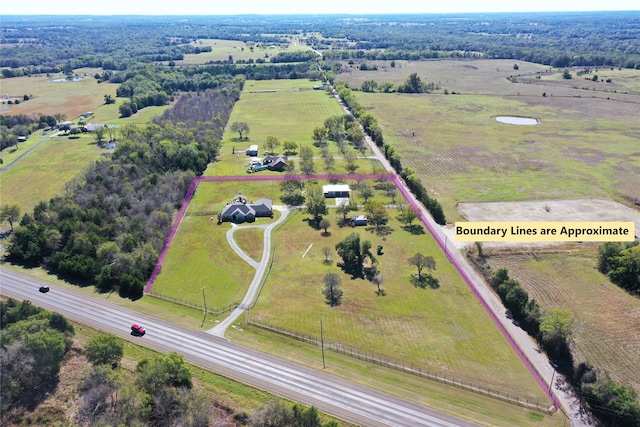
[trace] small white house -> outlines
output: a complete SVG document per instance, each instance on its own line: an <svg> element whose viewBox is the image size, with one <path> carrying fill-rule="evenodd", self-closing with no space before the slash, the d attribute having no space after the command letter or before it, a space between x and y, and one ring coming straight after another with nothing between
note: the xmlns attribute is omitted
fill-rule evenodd
<svg viewBox="0 0 640 427"><path fill-rule="evenodd" d="M323 185L323 193L325 198L350 198L350 189L349 185L345 184L337 184L333 185Z"/></svg>
<svg viewBox="0 0 640 427"><path fill-rule="evenodd" d="M246 155L249 156L256 157L258 154L258 145L251 145L246 151Z"/></svg>

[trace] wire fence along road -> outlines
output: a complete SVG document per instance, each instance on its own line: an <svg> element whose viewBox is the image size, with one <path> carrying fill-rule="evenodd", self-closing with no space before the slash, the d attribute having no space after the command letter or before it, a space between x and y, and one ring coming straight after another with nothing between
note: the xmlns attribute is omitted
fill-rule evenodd
<svg viewBox="0 0 640 427"><path fill-rule="evenodd" d="M21 300L27 299L48 310L58 312L67 318L162 352L177 352L183 355L188 362L294 401L299 402L353 423L369 427L462 427L479 427L473 423L371 388L235 344L216 336L173 324L165 320L113 304L106 300L32 278L0 267L0 278L2 282L1 294ZM147 331L144 337L133 337L130 333L131 323L142 323ZM46 294L42 294L37 290L41 284L47 284L52 290Z"/></svg>
<svg viewBox="0 0 640 427"><path fill-rule="evenodd" d="M371 354L355 348L337 343L323 341L318 337L302 334L277 326L248 318L247 323L256 327L273 332L335 352L406 373L457 387L469 391L540 412L550 414L557 412L557 408L552 404L537 402L508 393L452 377L386 358L379 355Z"/></svg>
<svg viewBox="0 0 640 427"><path fill-rule="evenodd" d="M145 288L145 293L149 293L153 284L163 264L167 251L171 244L191 199L197 187L200 182L266 181L307 180L316 180L381 179L392 180L403 197L417 214L420 220L428 230L467 285L532 375L541 388L556 408L562 408L571 413L572 423L577 426L588 425L581 417L581 410L576 408L575 397L569 392L562 395L563 402L562 406L549 384L544 379L540 369L550 364L545 357L534 355L531 348L526 354L522 347L526 341L531 341L530 337L525 336L514 338L514 332L510 332L498 316L501 308L490 305L476 283L482 281L471 271L467 271L472 268L465 262L460 253L450 251L447 242L447 238L444 232L433 220L402 181L400 176L394 173L384 174L333 174L311 175L259 175L237 176L218 176L196 177L191 183L167 240L164 245L152 274ZM388 163L378 148L369 138L370 145L387 170L391 170Z"/></svg>

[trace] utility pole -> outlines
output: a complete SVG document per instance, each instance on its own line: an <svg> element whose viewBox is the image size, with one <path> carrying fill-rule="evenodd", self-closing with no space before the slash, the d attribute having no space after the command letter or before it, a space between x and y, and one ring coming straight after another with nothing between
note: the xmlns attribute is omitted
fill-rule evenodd
<svg viewBox="0 0 640 427"><path fill-rule="evenodd" d="M551 381L549 385L549 393L551 393L551 391L556 372L556 365L554 364L552 364L553 371Z"/></svg>
<svg viewBox="0 0 640 427"><path fill-rule="evenodd" d="M203 286L201 289L203 297L204 311L204 316L203 321L201 327L203 326L206 320L207 309L206 305L205 292L204 293L205 288Z"/></svg>
<svg viewBox="0 0 640 427"><path fill-rule="evenodd" d="M321 318L320 323L321 341L322 357L323 365L323 369L327 368L326 367L325 360L324 348L323 331L323 322Z"/></svg>

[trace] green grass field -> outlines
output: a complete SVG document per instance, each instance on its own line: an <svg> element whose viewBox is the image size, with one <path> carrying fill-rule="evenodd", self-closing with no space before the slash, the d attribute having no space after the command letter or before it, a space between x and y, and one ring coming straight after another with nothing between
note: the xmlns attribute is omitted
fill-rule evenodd
<svg viewBox="0 0 640 427"><path fill-rule="evenodd" d="M430 191L442 204L449 222L461 219L456 210L456 204L463 201L497 201L591 197L609 197L619 200L634 197L640 190L640 158L637 148L637 139L640 134L640 98L636 95L573 89L568 82L551 88L535 84L514 84L505 79L511 72L508 61L440 61L408 64L387 73L353 71L342 76L354 87L360 79L384 79L419 71L425 81L439 81L450 90L458 90L461 95L444 95L441 90L430 94L375 94L356 92L358 101L372 112L381 125L386 141L398 151L404 165L414 169ZM541 122L535 126L518 126L500 123L493 119L499 115L534 117ZM540 67L522 63L519 72L534 72ZM633 78L628 70L617 79L629 85ZM440 80L447 69L451 72L447 80ZM542 97L543 90L550 96Z"/></svg>
<svg viewBox="0 0 640 427"><path fill-rule="evenodd" d="M248 149L250 145L259 145L260 157L265 150L265 141L268 136L274 136L281 142L292 141L299 145L306 144L314 149L316 171L321 174L325 171L323 162L320 157L320 150L313 146L313 129L322 125L328 117L344 114L337 102L323 91L313 90L315 83L308 80L266 80L264 81L248 81L245 85L241 98L236 104L223 139L219 161L210 165L204 175L245 175L248 167L249 158L245 156L244 150ZM230 131L229 126L235 122L246 122L251 129L247 140L238 141L239 135ZM339 173L345 173L344 160L340 158L337 149L333 143L330 150L336 161L335 170ZM360 158L358 173L369 173L374 171L369 159ZM266 171L261 174L273 174L273 172ZM282 146L277 151L283 153ZM296 162L296 154L291 158Z"/></svg>
<svg viewBox="0 0 640 427"><path fill-rule="evenodd" d="M318 321L323 319L325 340L341 344L479 384L483 384L534 400L544 401L544 395L477 301L430 237L426 235L414 236L402 229L397 221L391 220L389 224L394 231L384 239L361 227L329 227L330 236L309 226L308 215L301 213L282 228L276 237L274 265L258 304L251 314L252 319L294 330L303 334L318 335ZM334 246L352 232L357 232L363 240L370 240L374 249L381 244L384 248L384 255L379 256L379 269L383 275L385 296L377 296L375 285L363 279L352 279L335 265L340 261ZM418 252L435 257L437 268L434 274L442 284L439 289L419 289L411 285L409 279L415 270L406 260ZM322 278L328 271L341 274L344 297L341 306L331 308L324 302ZM324 264L324 247L331 247L333 261L330 265ZM334 224L338 223L339 216L331 212L327 217Z"/></svg>
<svg viewBox="0 0 640 427"><path fill-rule="evenodd" d="M204 64L208 62L228 61L231 56L234 62L241 61L257 60L261 59L268 63L270 58L282 52L292 52L308 50L311 49L301 42L297 37L291 36L288 45L270 45L247 43L241 41L214 39L198 39L190 44L197 47L212 47L212 52L203 52L199 54L186 54L183 60L175 61L176 65L189 65Z"/></svg>
<svg viewBox="0 0 640 427"><path fill-rule="evenodd" d="M0 174L0 184L2 188L2 204L17 204L23 213L32 211L33 207L40 201L47 201L51 198L65 193L65 185L83 171L89 163L100 158L106 150L98 148L93 138L89 136L75 139L63 136L49 138L28 155Z"/></svg>

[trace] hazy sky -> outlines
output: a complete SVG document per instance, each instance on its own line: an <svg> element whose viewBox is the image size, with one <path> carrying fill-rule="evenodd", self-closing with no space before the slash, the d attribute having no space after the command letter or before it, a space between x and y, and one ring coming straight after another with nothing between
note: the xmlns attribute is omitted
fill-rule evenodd
<svg viewBox="0 0 640 427"><path fill-rule="evenodd" d="M381 1L371 0L206 0L139 0L75 1L59 2L48 0L2 0L0 11L2 15L17 14L26 15L206 15L253 14L324 14L345 13L352 14L375 13L444 13L489 12L552 11L640 10L640 0L539 0L524 2L518 2L503 0L442 0L438 1L402 0Z"/></svg>

